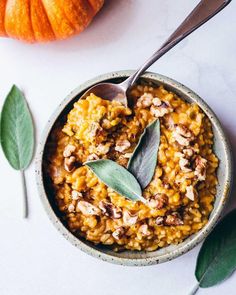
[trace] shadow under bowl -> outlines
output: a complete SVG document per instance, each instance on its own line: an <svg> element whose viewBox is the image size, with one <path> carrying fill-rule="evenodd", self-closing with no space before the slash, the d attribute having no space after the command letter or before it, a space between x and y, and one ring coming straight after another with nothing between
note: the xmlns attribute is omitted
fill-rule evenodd
<svg viewBox="0 0 236 295"><path fill-rule="evenodd" d="M50 219L62 235L75 246L85 252L95 257L105 261L122 265L139 266L152 265L168 261L185 253L194 247L204 239L211 231L220 217L230 191L232 182L232 159L230 147L220 123L216 116L207 104L195 93L183 85L169 78L159 74L149 72L143 75L140 79L144 81L151 82L155 85L163 85L166 89L175 93L184 100L191 103L197 103L210 120L213 128L214 138L214 151L219 160L219 167L217 171L218 182L215 203L208 222L200 231L186 239L178 245L171 245L152 252L140 251L131 251L115 252L106 246L96 245L82 238L77 237L70 232L62 220L61 215L56 206L53 194L48 183L48 178L45 172L43 163L47 150L49 137L52 131L58 123L62 124L68 113L73 107L73 105L88 88L100 82L111 82L118 83L122 81L133 73L133 71L120 71L106 74L97 77L81 85L69 94L58 107L48 122L39 145L36 160L36 174L37 184L42 202Z"/></svg>

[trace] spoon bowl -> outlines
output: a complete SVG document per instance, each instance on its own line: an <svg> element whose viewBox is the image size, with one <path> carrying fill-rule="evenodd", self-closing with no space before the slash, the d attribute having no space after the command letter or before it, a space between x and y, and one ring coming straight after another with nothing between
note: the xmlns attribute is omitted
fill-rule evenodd
<svg viewBox="0 0 236 295"><path fill-rule="evenodd" d="M86 91L83 95L82 98L85 98L92 93L97 96L110 101L115 100L120 102L125 106L127 107L128 103L127 105L126 89L122 86L122 82L121 84L107 83L100 83L93 86Z"/></svg>

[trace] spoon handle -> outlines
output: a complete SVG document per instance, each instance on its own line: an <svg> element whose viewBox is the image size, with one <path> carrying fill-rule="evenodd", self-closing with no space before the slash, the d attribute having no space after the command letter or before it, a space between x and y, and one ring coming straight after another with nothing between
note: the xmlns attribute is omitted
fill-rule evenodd
<svg viewBox="0 0 236 295"><path fill-rule="evenodd" d="M134 84L139 77L156 61L177 44L182 40L209 20L229 4L232 0L202 0L175 31L161 47L161 48L150 57L134 74L124 81L121 85L124 89L127 89Z"/></svg>

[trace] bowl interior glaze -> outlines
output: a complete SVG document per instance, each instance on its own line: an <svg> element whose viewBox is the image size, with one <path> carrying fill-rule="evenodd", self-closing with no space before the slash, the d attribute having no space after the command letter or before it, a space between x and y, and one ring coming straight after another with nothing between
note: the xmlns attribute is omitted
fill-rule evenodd
<svg viewBox="0 0 236 295"><path fill-rule="evenodd" d="M123 265L140 266L156 264L167 261L179 256L193 248L205 238L213 228L219 218L220 217L229 193L232 181L232 164L231 154L228 142L220 124L215 115L210 108L199 96L189 89L181 84L171 79L161 75L153 73L147 73L140 78L146 81L150 81L156 85L162 84L166 89L175 93L184 100L197 103L209 118L213 126L214 140L214 151L220 161L217 173L219 183L217 187L217 193L213 211L210 216L209 221L206 226L197 233L191 236L178 245L173 245L151 252L139 251L131 251L115 252L104 246L96 245L82 238L75 237L66 227L61 220L60 213L57 209L44 172L43 163L44 156L47 152L47 147L49 135L57 123L65 119L66 114L71 110L75 101L89 88L93 85L99 82L110 81L116 83L120 82L134 72L132 71L122 71L107 74L97 77L83 84L69 94L66 98L59 106L48 122L38 148L36 163L36 177L40 195L45 208L52 222L65 238L78 248L93 256L106 261Z"/></svg>

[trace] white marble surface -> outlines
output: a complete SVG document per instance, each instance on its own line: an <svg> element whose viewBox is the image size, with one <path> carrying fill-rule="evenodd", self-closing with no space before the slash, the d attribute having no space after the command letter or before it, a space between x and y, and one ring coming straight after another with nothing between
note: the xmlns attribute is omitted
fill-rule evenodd
<svg viewBox="0 0 236 295"><path fill-rule="evenodd" d="M132 294L143 295L187 295L195 283L194 273L195 263L199 247L173 261L155 266L139 268L123 267L102 262L83 253L69 244L56 230L49 220L41 204L36 187L33 163L26 173L29 193L30 213L29 219L23 220L21 214L21 188L19 175L9 167L1 152L0 154L1 203L0 208L0 295L55 295L62 295L71 293L90 295L128 295ZM135 68L157 48L195 5L198 1L174 0L107 0L105 7L92 24L83 34L67 41L43 45L28 45L6 39L0 39L0 105L14 82L24 90L34 116L38 140L48 118L63 98L73 89L81 83L101 73L117 70ZM232 1L231 5L219 15L183 42L153 66L152 70L169 76L187 85L201 95L211 106L222 122L230 138L234 154L236 150L236 2ZM236 274L224 283L214 288L199 291L199 294L235 294ZM228 208L233 208L233 195Z"/></svg>

